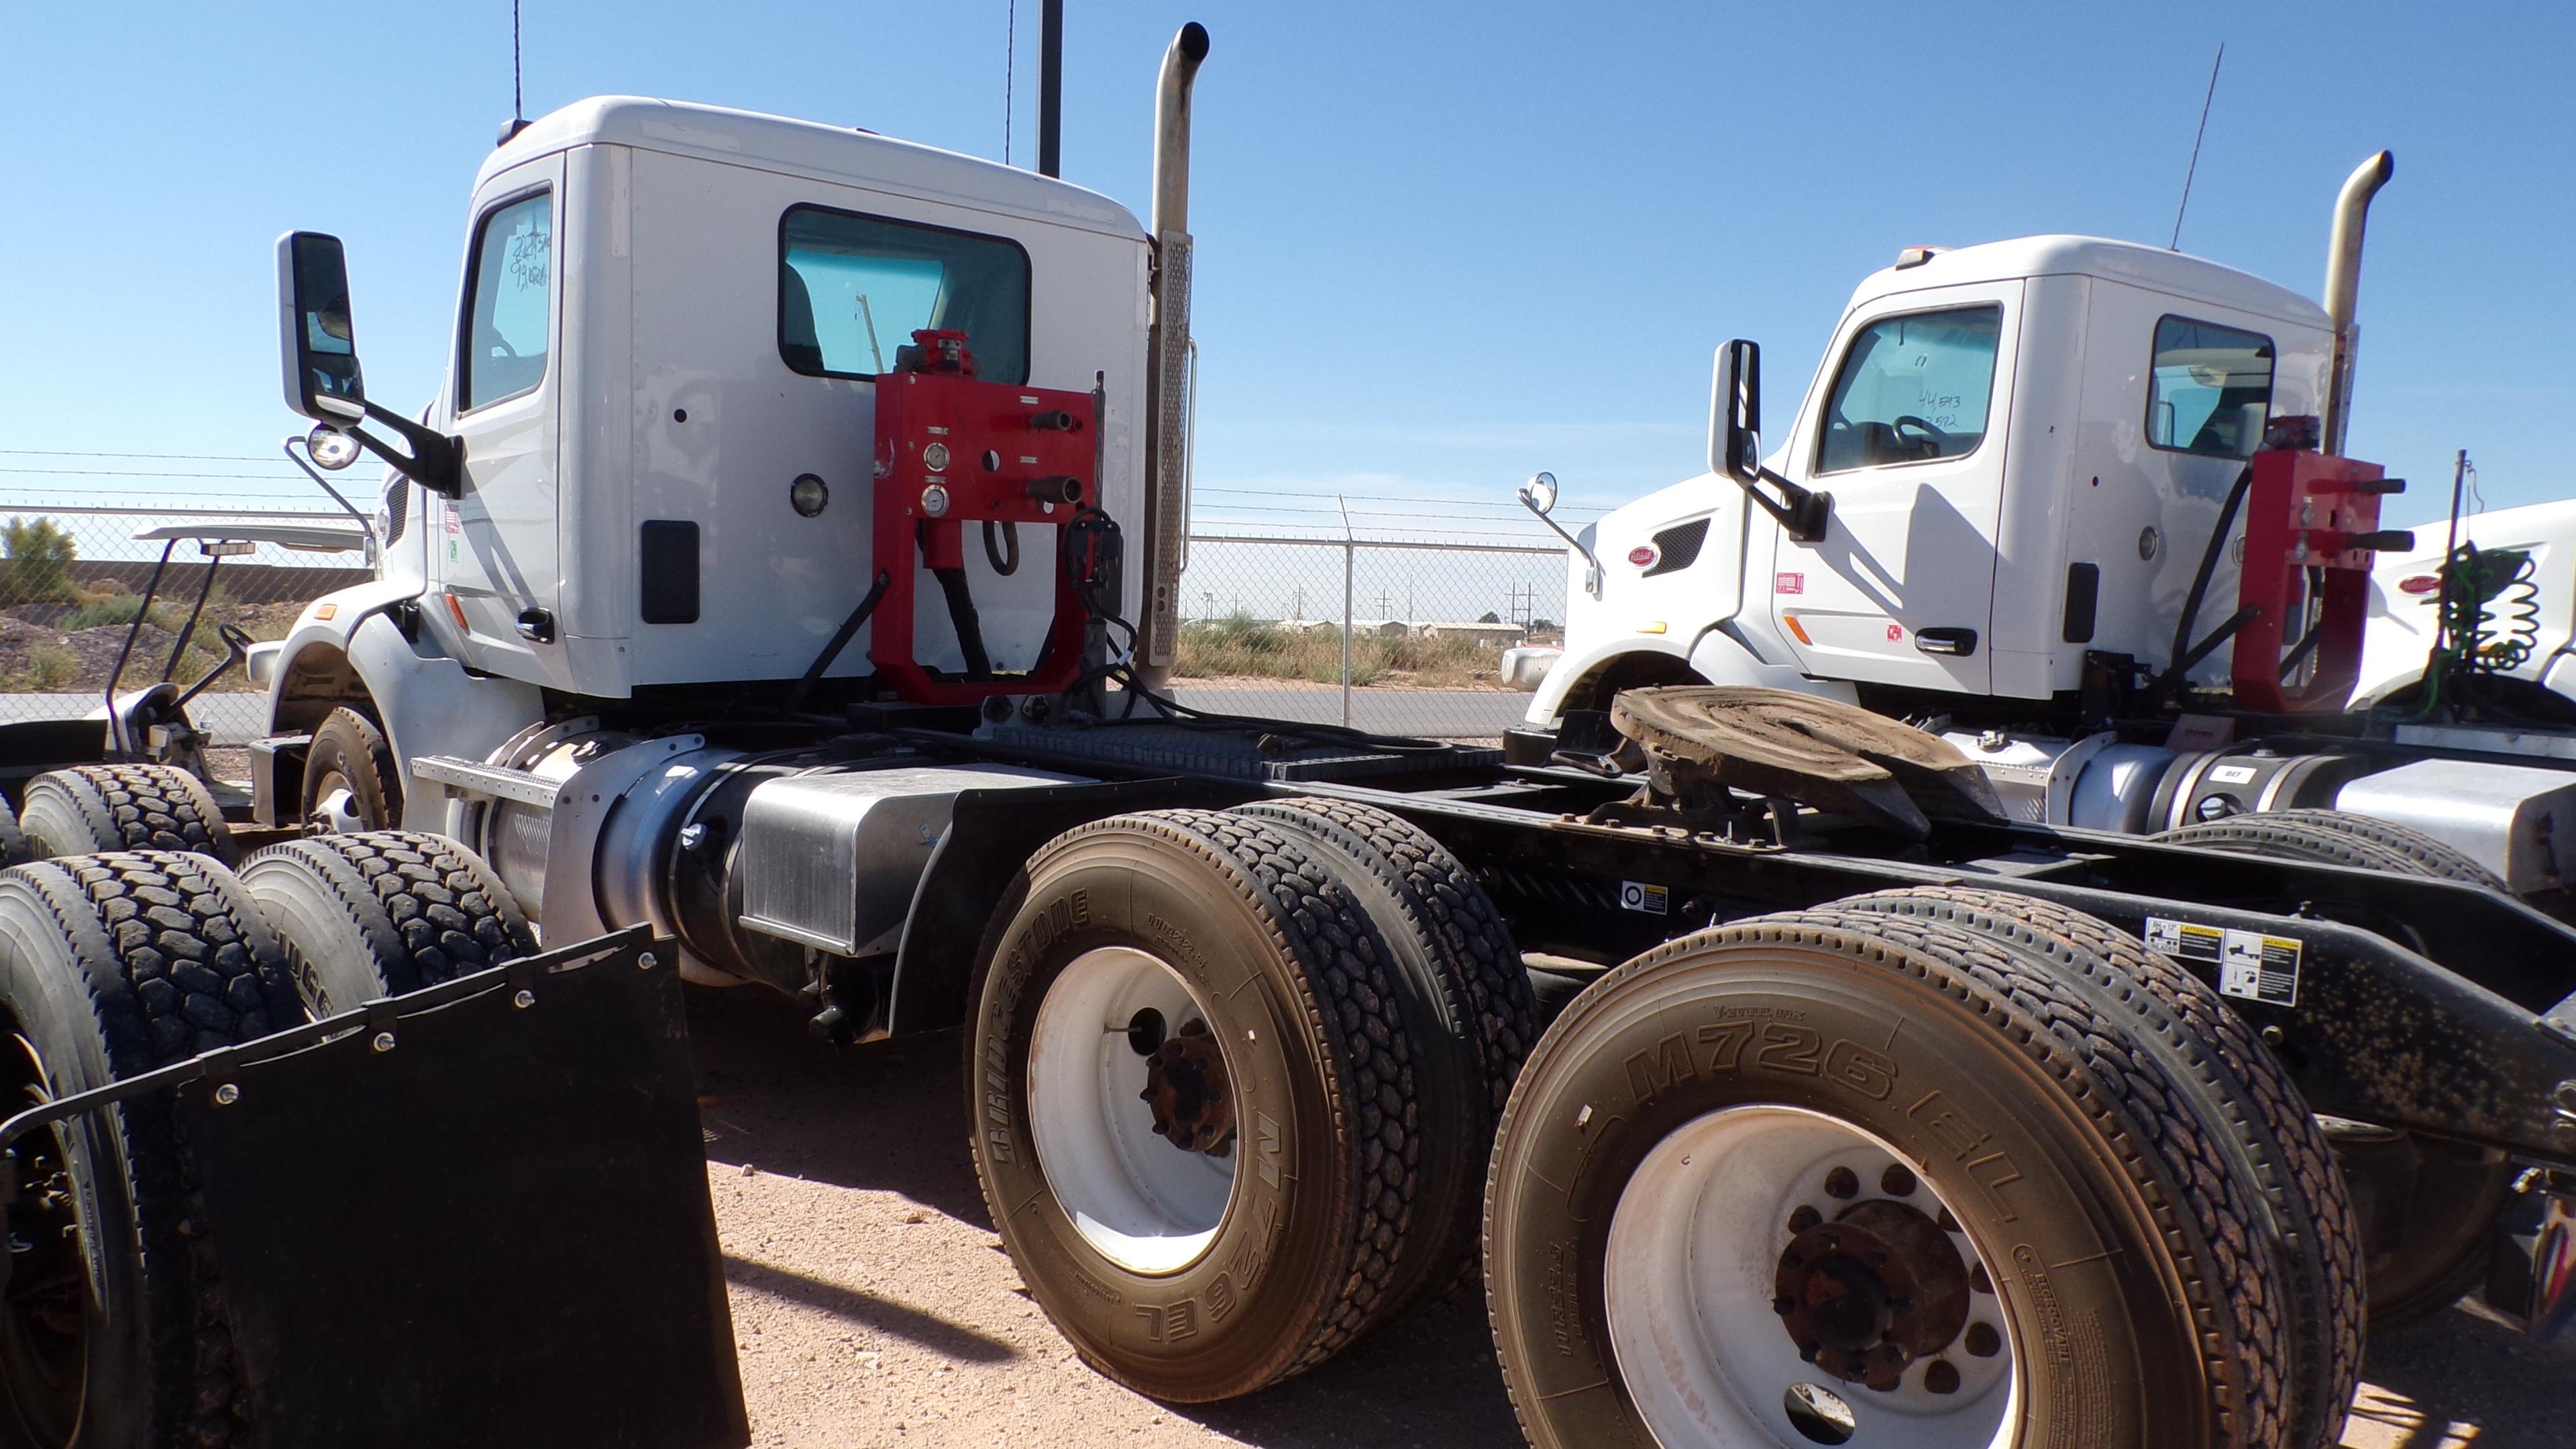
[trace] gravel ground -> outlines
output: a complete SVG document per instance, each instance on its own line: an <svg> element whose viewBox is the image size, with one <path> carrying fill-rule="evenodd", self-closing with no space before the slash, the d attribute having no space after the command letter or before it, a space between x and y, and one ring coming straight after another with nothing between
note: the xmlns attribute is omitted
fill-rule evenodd
<svg viewBox="0 0 2576 1449"><path fill-rule="evenodd" d="M1082 1365L1028 1297L988 1225L966 1149L957 1039L943 1036L836 1051L810 1041L794 1004L756 988L693 997L710 1173L756 1445L816 1449L910 1446L1242 1444L1270 1449L1483 1449L1520 1443L1476 1301L1454 1301L1382 1330L1341 1360L1247 1401L1184 1409L1157 1404L1107 1382ZM2576 1351L2532 1347L2472 1305L2371 1343L2366 1384L2343 1443L2351 1449L2558 1449L2576 1442Z"/></svg>

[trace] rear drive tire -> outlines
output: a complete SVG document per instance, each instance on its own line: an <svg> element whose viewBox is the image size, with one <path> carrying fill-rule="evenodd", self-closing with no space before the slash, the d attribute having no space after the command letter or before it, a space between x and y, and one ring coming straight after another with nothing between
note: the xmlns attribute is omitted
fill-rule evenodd
<svg viewBox="0 0 2576 1449"><path fill-rule="evenodd" d="M1496 1125L1535 1032L1535 1000L1506 925L1468 869L1425 832L1382 809L1350 802L1301 798L1243 805L1228 813L1251 817L1300 841L1330 864L1393 949L1398 1006L1421 1054L1414 1075L1422 1153L1416 1215L1422 1251L1411 1253L1390 1294L1390 1314L1464 1282L1475 1271L1481 1190Z"/></svg>
<svg viewBox="0 0 2576 1449"><path fill-rule="evenodd" d="M2159 842L2190 844L2254 855L2352 865L2479 884L2504 893L2507 885L2486 867L2449 844L2400 824L2344 812L2312 809L2261 813L2177 828L2152 837Z"/></svg>
<svg viewBox="0 0 2576 1449"><path fill-rule="evenodd" d="M508 890L469 850L440 836L399 831L317 836L272 847L253 856L240 872L245 887L283 943L299 995L316 1018L332 1015L380 997L399 996L535 952L538 946L528 922Z"/></svg>
<svg viewBox="0 0 2576 1449"><path fill-rule="evenodd" d="M156 763L79 766L40 774L27 787L18 821L32 857L48 858L108 851L146 850L199 853L231 865L239 858L228 826L205 784L186 771Z"/></svg>
<svg viewBox="0 0 2576 1449"><path fill-rule="evenodd" d="M2389 1205L2403 1216L2397 1228L2364 1220L2368 1328L2373 1332L2393 1329L2443 1310L2483 1284L2496 1222L2510 1204L2516 1168L2495 1153L2429 1138L2417 1138L2416 1147L2443 1165L2432 1182L2419 1182L2409 1203ZM2290 811L2246 816L2166 832L2154 839L2268 857L2358 866L2410 875L2467 882L2502 892L2507 888L2491 871L2440 841L2389 822L2333 811ZM2360 1158L2382 1152L2380 1141L2359 1140L2339 1153L2361 1170L2374 1170ZM2355 1190L2354 1198L2376 1201L2385 1194ZM2406 940L2381 922L2360 923Z"/></svg>
<svg viewBox="0 0 2576 1449"><path fill-rule="evenodd" d="M1507 1384L1529 1440L1541 1449L1682 1445L2150 1449L2254 1445L2284 1410L2278 1378L2247 1371L2285 1347L2269 1258L2244 1252L2217 1190L2223 1154L2155 1056L2031 956L1927 921L1812 914L1762 918L1677 940L1614 971L1580 997L1539 1043L1511 1100L1489 1178L1486 1251L1490 1313ZM1895 1379L1885 1392L1843 1381L1853 1367Z"/></svg>
<svg viewBox="0 0 2576 1449"><path fill-rule="evenodd" d="M0 799L0 867L25 863L36 858L32 853L15 812L4 799Z"/></svg>
<svg viewBox="0 0 2576 1449"><path fill-rule="evenodd" d="M1417 1045L1397 1006L1392 950L1325 858L1262 821L1212 811L1166 811L1108 819L1065 833L1038 851L1002 896L978 961L969 1090L978 1174L992 1218L1030 1290L1086 1362L1117 1382L1163 1400L1201 1403L1246 1394L1327 1359L1381 1318L1408 1257L1420 1252Z"/></svg>
<svg viewBox="0 0 2576 1449"><path fill-rule="evenodd" d="M2053 903L2003 892L1928 886L1836 901L1823 911L1908 916L2003 940L2025 955L2044 959L2093 1009L2123 1025L2168 1068L2183 1097L2218 1139L2232 1144L2263 1211L2231 1197L2225 1210L2274 1261L2273 1272L2291 1290L2285 1305L2294 1356L2282 1369L2291 1405L2283 1449L2320 1449L2340 1439L2362 1355L2364 1275L2358 1223L2330 1146L2276 1058L2215 990L2171 960L2093 917Z"/></svg>
<svg viewBox="0 0 2576 1449"><path fill-rule="evenodd" d="M307 749L302 788L303 819L326 830L346 833L398 829L403 822L403 790L393 751L383 731L365 715L345 706L333 709L316 730Z"/></svg>
<svg viewBox="0 0 2576 1449"><path fill-rule="evenodd" d="M109 1110L87 1114L20 1143L22 1191L9 1225L24 1240L66 1251L22 1257L0 1332L0 1444L58 1449L74 1436L81 1445L225 1444L244 1428L213 1243L186 1226L194 1184L187 1146L164 1097L150 1094ZM0 873L0 1004L11 1019L0 1041L11 1099L1 1111L76 1094L216 1048L251 1040L301 1020L278 946L229 869L198 854L137 852L66 858ZM29 1261L56 1279L50 1288L30 1295Z"/></svg>

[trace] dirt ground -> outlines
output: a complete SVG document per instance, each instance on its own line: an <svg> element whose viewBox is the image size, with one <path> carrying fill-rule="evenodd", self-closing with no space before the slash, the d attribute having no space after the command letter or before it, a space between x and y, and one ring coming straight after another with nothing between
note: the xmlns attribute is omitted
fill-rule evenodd
<svg viewBox="0 0 2576 1449"><path fill-rule="evenodd" d="M1458 1301L1381 1330L1337 1362L1246 1401L1183 1410L1158 1404L1110 1384L1083 1366L1024 1292L987 1219L966 1149L957 1041L949 1035L836 1051L809 1040L793 1002L750 988L692 998L710 1173L756 1445L798 1449L1039 1444L1052 1448L1228 1444L1274 1449L1486 1449L1520 1442L1490 1351L1480 1303ZM2471 1305L2371 1343L2365 1386L2343 1443L2351 1449L2557 1449L2576 1443L2576 1351L2532 1347Z"/></svg>

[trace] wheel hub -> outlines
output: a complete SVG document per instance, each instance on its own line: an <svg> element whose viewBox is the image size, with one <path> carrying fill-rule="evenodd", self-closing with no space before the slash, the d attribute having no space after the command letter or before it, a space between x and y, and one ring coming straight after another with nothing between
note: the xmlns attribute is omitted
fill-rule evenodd
<svg viewBox="0 0 2576 1449"><path fill-rule="evenodd" d="M1140 1096L1152 1109L1155 1132L1180 1149L1216 1157L1231 1156L1236 1131L1230 1086L1222 1053L1203 1020L1193 1019L1151 1049L1146 1058L1146 1086Z"/></svg>
<svg viewBox="0 0 2576 1449"><path fill-rule="evenodd" d="M1908 1365L1946 1349L1967 1322L1972 1274L1948 1233L1931 1218L1905 1203L1876 1199L1852 1205L1831 1221L1819 1221L1798 1233L1781 1255L1775 1277L1775 1309L1801 1357L1841 1379L1884 1391L1896 1389Z"/></svg>

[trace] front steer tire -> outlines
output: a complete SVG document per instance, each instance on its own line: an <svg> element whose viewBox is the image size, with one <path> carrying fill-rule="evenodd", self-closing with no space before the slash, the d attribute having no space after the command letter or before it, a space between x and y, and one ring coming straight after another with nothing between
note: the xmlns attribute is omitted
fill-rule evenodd
<svg viewBox="0 0 2576 1449"><path fill-rule="evenodd" d="M300 997L316 1018L351 1010L374 998L398 996L537 952L537 943L529 923L505 885L469 850L441 836L401 831L374 831L296 840L258 852L240 871L243 884L282 940Z"/></svg>
<svg viewBox="0 0 2576 1449"><path fill-rule="evenodd" d="M1543 1038L1516 1087L1488 1178L1486 1254L1490 1312L1507 1385L1529 1441L1540 1449L1650 1449L1654 1444L1973 1443L2031 1449L2231 1449L2272 1443L2286 1408L2277 1369L2287 1344L2270 1258L2247 1251L2212 1189L2225 1153L2136 1037L2005 943L1922 922L1809 913L1756 919L1678 940L1618 968L1582 995ZM1939 1224L1933 1235L1974 1260L1967 1327L1901 1367L1895 1407L1814 1357L1788 1325L1821 1322L1836 1293L1772 1297L1775 1281L1803 1289L1862 1209L1912 1224L1900 1207ZM1935 1248L1896 1255L1918 1282L1956 1279ZM1857 1352L1886 1353L1892 1341L1852 1337Z"/></svg>
<svg viewBox="0 0 2576 1449"><path fill-rule="evenodd" d="M978 960L969 1080L975 1162L991 1217L1030 1291L1086 1362L1116 1382L1168 1402L1208 1402L1246 1394L1328 1359L1385 1315L1408 1257L1425 1250L1416 1201L1422 1144L1416 1103L1418 1046L1398 1006L1391 949L1358 901L1317 853L1261 821L1217 812L1178 810L1112 818L1072 830L1039 849L1004 894ZM1192 1151L1157 1132L1196 1124Z"/></svg>
<svg viewBox="0 0 2576 1449"><path fill-rule="evenodd" d="M220 809L203 782L183 769L157 764L86 765L43 773L28 783L18 821L30 856L41 858L130 850L195 852L233 866L238 860L238 851Z"/></svg>
<svg viewBox="0 0 2576 1449"><path fill-rule="evenodd" d="M67 1228L95 1263L95 1278L71 1262L47 1308L52 1338L40 1345L17 1314L30 1283L19 1276L0 1341L0 1443L56 1449L67 1417L81 1425L77 1443L122 1449L169 1444L226 1445L246 1428L213 1244L190 1224L193 1177L188 1146L163 1096L148 1095L41 1132L19 1144L21 1159L61 1194L49 1228L58 1242ZM127 852L41 862L0 874L0 999L29 1064L17 1083L30 1099L56 1100L283 1028L301 1020L279 947L229 869L198 854ZM46 1361L81 1366L40 1388L25 1373L38 1346L55 1350ZM24 1194L12 1227L26 1226Z"/></svg>

